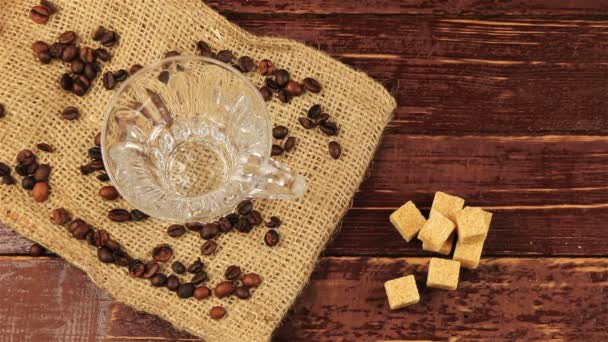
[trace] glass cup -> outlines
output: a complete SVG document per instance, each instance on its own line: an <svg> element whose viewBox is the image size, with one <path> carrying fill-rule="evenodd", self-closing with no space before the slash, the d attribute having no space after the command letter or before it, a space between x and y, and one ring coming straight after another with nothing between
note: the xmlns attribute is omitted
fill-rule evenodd
<svg viewBox="0 0 608 342"><path fill-rule="evenodd" d="M305 179L291 170L287 165L270 158L272 142L272 121L259 91L239 71L228 65L209 58L186 56L180 56L162 60L142 69L129 78L111 100L106 110L101 135L101 147L106 170L115 187L128 202L150 216L177 222L209 222L233 211L237 204L245 198L292 199L302 195L306 188Z"/></svg>

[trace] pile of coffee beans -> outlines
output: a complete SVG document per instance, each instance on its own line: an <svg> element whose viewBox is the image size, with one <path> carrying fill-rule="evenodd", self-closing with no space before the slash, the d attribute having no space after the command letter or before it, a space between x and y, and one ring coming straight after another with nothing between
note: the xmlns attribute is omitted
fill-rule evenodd
<svg viewBox="0 0 608 342"><path fill-rule="evenodd" d="M26 149L19 152L16 157L17 164L15 168L16 173L23 177L21 184L23 189L32 191L32 196L36 202L44 202L47 200L50 193L49 179L51 174L52 169L50 165L46 164L38 164L37 157L30 149ZM3 178L5 184L14 184L15 181L10 174L10 168L5 164L0 164L0 174Z"/></svg>
<svg viewBox="0 0 608 342"><path fill-rule="evenodd" d="M298 120L304 129L312 129L318 127L321 132L328 136L336 136L339 132L339 128L337 124L329 119L332 117L327 113L323 111L321 105L315 104L309 108L306 116L301 116ZM339 159L342 153L341 145L337 141L332 141L328 144L328 148L330 156L335 159Z"/></svg>
<svg viewBox="0 0 608 342"><path fill-rule="evenodd" d="M49 1L45 0L41 0L39 5L33 6L30 11L30 17L35 23L40 24L45 24L49 19L51 15L56 14L57 10L55 5Z"/></svg>
<svg viewBox="0 0 608 342"><path fill-rule="evenodd" d="M274 127L272 133L274 138L278 140L285 140L282 146L279 144L272 144L271 155L276 156L281 155L285 152L291 152L295 147L297 140L294 136L289 136L289 129L285 126L280 125Z"/></svg>

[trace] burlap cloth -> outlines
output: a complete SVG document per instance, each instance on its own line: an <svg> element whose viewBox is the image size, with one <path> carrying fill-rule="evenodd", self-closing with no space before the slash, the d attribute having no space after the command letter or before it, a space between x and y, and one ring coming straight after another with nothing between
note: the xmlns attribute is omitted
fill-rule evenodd
<svg viewBox="0 0 608 342"><path fill-rule="evenodd" d="M46 142L55 146L56 153L38 152L39 159L54 166L51 180L52 194L45 204L34 203L30 193L19 186L0 186L0 221L26 237L39 242L86 272L95 283L121 302L164 318L179 328L210 341L267 341L307 281L319 254L349 207L353 195L363 178L396 103L380 84L318 51L291 40L253 36L232 24L198 0L131 0L55 0L61 10L45 25L34 24L27 15L35 0L10 0L0 5L0 103L6 104L7 116L0 120L0 161L14 165L16 152L25 148L34 149L35 143ZM280 230L282 241L273 249L263 244L264 227L258 227L249 234L233 232L219 237L220 250L212 257L203 257L212 286L222 279L227 265L237 264L246 272L257 272L265 280L249 300L207 298L202 301L181 299L164 288L152 288L147 280L127 277L125 268L100 263L92 246L72 238L64 228L49 222L50 210L65 207L98 228L106 228L134 258L150 259L151 248L166 241L174 247L175 255L163 268L169 274L169 264L176 259L188 264L200 256L201 237L192 233L178 239L169 238L165 232L166 224L158 220L121 224L109 222L106 215L111 208L129 206L123 202L103 202L97 194L101 184L93 175L81 176L78 167L86 161L86 152L100 127L102 112L114 91L104 90L99 76L90 94L82 98L62 92L56 79L68 68L57 60L50 65L41 65L31 53L31 43L37 40L52 42L65 30L75 30L82 38L81 45L100 46L90 38L98 24L116 30L121 36L120 45L112 49L114 58L103 70L117 70L137 63L145 65L160 58L170 49L193 55L196 41L205 40L215 49L231 49L237 56L248 55L257 60L270 57L277 66L289 68L295 80L309 76L318 79L325 87L321 94L307 94L286 105L274 99L268 106L276 124L286 125L299 140L296 150L282 159L307 178L309 189L304 197L296 201L258 201L257 206L266 218L277 214L284 222ZM342 127L339 138L344 150L341 160L331 160L327 151L328 136L301 128L297 120L313 103L321 103ZM81 108L83 116L77 121L64 121L59 114L69 104ZM209 309L222 304L229 312L224 319L216 321L209 319ZM259 86L263 81L258 72L251 74L252 81Z"/></svg>

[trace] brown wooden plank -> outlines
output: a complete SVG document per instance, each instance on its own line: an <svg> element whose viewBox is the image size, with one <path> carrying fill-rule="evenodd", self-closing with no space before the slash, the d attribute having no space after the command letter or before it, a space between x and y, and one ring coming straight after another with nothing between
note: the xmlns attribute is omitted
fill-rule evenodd
<svg viewBox="0 0 608 342"><path fill-rule="evenodd" d="M595 0L561 1L547 0L518 0L496 1L460 0L380 0L354 1L332 0L301 0L297 1L283 0L240 0L236 1L214 0L203 1L221 12L256 13L289 14L424 14L468 16L473 15L596 15L605 14L608 10L608 2Z"/></svg>
<svg viewBox="0 0 608 342"><path fill-rule="evenodd" d="M540 340L601 341L608 338L608 259L590 258L545 258L541 259L519 258L484 259L478 270L462 270L458 291L445 291L425 288L427 258L388 259L384 258L322 258L307 287L275 336L274 341L397 340L446 340L451 337L463 340ZM0 330L5 340L62 341L194 341L194 337L174 329L166 322L152 315L137 312L123 305L110 302L108 295L96 289L84 274L59 259L38 260L0 257L0 274L7 275L11 281L0 301ZM390 312L383 289L383 281L411 273L416 276L422 299L418 305Z"/></svg>

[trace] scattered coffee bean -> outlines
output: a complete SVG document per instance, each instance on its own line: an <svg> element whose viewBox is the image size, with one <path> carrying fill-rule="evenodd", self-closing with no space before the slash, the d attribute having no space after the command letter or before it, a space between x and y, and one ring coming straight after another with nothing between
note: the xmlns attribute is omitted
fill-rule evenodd
<svg viewBox="0 0 608 342"><path fill-rule="evenodd" d="M298 119L299 123L306 129L311 129L315 127L316 127L316 123L306 117L301 117L299 118Z"/></svg>
<svg viewBox="0 0 608 342"><path fill-rule="evenodd" d="M281 226L282 222L277 216L271 216L268 222L265 223L266 227L271 228L277 228Z"/></svg>
<svg viewBox="0 0 608 342"><path fill-rule="evenodd" d="M74 233L78 228L90 226L83 220L78 218L69 223L67 227L67 229L70 233Z"/></svg>
<svg viewBox="0 0 608 342"><path fill-rule="evenodd" d="M244 286L240 286L236 288L234 294L240 299L247 299L251 296L249 288Z"/></svg>
<svg viewBox="0 0 608 342"><path fill-rule="evenodd" d="M154 260L160 262L165 262L169 260L172 256L173 255L173 251L171 247L167 244L160 244L153 249L152 254Z"/></svg>
<svg viewBox="0 0 608 342"><path fill-rule="evenodd" d="M242 215L245 215L249 213L253 210L253 202L250 200L242 200L237 206L237 212Z"/></svg>
<svg viewBox="0 0 608 342"><path fill-rule="evenodd" d="M141 221L149 218L149 215L148 215L141 211L137 209L134 209L130 211L131 220L136 221Z"/></svg>
<svg viewBox="0 0 608 342"><path fill-rule="evenodd" d="M125 81L128 77L129 75L128 71L124 70L125 69L120 69L114 73L114 77L117 82L121 82Z"/></svg>
<svg viewBox="0 0 608 342"><path fill-rule="evenodd" d="M105 32L107 32L106 28L102 26L99 26L94 32L92 37L94 41L99 41Z"/></svg>
<svg viewBox="0 0 608 342"><path fill-rule="evenodd" d="M108 216L108 217L111 221L118 222L125 222L130 220L131 218L130 212L128 210L122 209L116 208L118 209L113 209L109 211Z"/></svg>
<svg viewBox="0 0 608 342"><path fill-rule="evenodd" d="M317 123L322 124L324 122L328 121L330 117L330 115L326 113L322 113L317 117L316 121Z"/></svg>
<svg viewBox="0 0 608 342"><path fill-rule="evenodd" d="M167 51L169 52L165 53L164 58L169 58L176 57L181 55L180 52L173 50L171 51Z"/></svg>
<svg viewBox="0 0 608 342"><path fill-rule="evenodd" d="M98 69L97 65L93 63L86 63L85 65L83 74L88 80L92 81L97 77Z"/></svg>
<svg viewBox="0 0 608 342"><path fill-rule="evenodd" d="M228 50L222 50L218 52L216 58L220 61L226 63L230 63L234 58L234 56L232 52Z"/></svg>
<svg viewBox="0 0 608 342"><path fill-rule="evenodd" d="M58 43L66 45L74 43L77 39L78 38L76 33L73 31L66 31L59 36L57 40Z"/></svg>
<svg viewBox="0 0 608 342"><path fill-rule="evenodd" d="M73 80L69 74L65 73L64 73L60 79L60 87L66 91L72 91L73 89Z"/></svg>
<svg viewBox="0 0 608 342"><path fill-rule="evenodd" d="M111 71L107 71L109 72L104 73L103 78L103 84L105 89L107 90L111 90L115 88L117 83L116 79L115 79L114 75Z"/></svg>
<svg viewBox="0 0 608 342"><path fill-rule="evenodd" d="M189 222L191 223L186 223L185 226L188 229L192 231L198 232L199 231L203 228L203 224L202 224L198 222Z"/></svg>
<svg viewBox="0 0 608 342"><path fill-rule="evenodd" d="M234 292L234 285L232 281L223 281L216 285L214 289L214 295L218 298L222 298L226 297L230 295Z"/></svg>
<svg viewBox="0 0 608 342"><path fill-rule="evenodd" d="M218 223L220 231L225 233L230 231L231 229L232 231L233 226L232 222L227 218L225 217L221 217L218 221Z"/></svg>
<svg viewBox="0 0 608 342"><path fill-rule="evenodd" d="M45 252L45 251L44 247L39 244L35 243L31 245L29 251L30 256L34 257L38 257L44 254Z"/></svg>
<svg viewBox="0 0 608 342"><path fill-rule="evenodd" d="M21 151L17 154L16 159L17 163L26 165L30 165L35 162L36 158L35 154L30 150L26 149Z"/></svg>
<svg viewBox="0 0 608 342"><path fill-rule="evenodd" d="M248 221L252 226L256 226L261 224L264 221L260 212L256 210L253 210L246 216Z"/></svg>
<svg viewBox="0 0 608 342"><path fill-rule="evenodd" d="M176 261L172 263L171 267L173 271L177 274L182 274L186 272L186 267L180 261Z"/></svg>
<svg viewBox="0 0 608 342"><path fill-rule="evenodd" d="M141 277L145 271L145 265L139 260L134 260L129 263L129 276L135 278Z"/></svg>
<svg viewBox="0 0 608 342"><path fill-rule="evenodd" d="M167 279L167 283L166 284L167 288L171 291L177 291L177 290L181 284L181 283L178 277L174 275L170 275Z"/></svg>
<svg viewBox="0 0 608 342"><path fill-rule="evenodd" d="M117 33L113 31L106 31L102 33L98 41L105 47L111 47L117 44L119 37Z"/></svg>
<svg viewBox="0 0 608 342"><path fill-rule="evenodd" d="M47 200L49 195L50 189L48 183L44 182L40 182L35 184L32 190L32 195L35 201L38 202L43 202Z"/></svg>
<svg viewBox="0 0 608 342"><path fill-rule="evenodd" d="M226 270L224 275L227 280L236 280L241 274L241 268L235 265L230 265Z"/></svg>
<svg viewBox="0 0 608 342"><path fill-rule="evenodd" d="M94 140L94 145L97 146L101 146L101 133L99 132L95 135Z"/></svg>
<svg viewBox="0 0 608 342"><path fill-rule="evenodd" d="M104 170L104 168L103 161L99 159L93 159L89 164L92 170L95 171Z"/></svg>
<svg viewBox="0 0 608 342"><path fill-rule="evenodd" d="M45 7L49 10L49 14L51 14L51 15L57 12L57 9L55 5L49 1L47 0L41 0L39 4Z"/></svg>
<svg viewBox="0 0 608 342"><path fill-rule="evenodd" d="M322 88L319 82L316 80L312 78L306 78L303 80L303 84L306 89L307 90L313 93L319 93L322 89Z"/></svg>
<svg viewBox="0 0 608 342"><path fill-rule="evenodd" d="M132 76L133 75L142 69L143 69L143 66L139 64L135 64L130 67L129 72Z"/></svg>
<svg viewBox="0 0 608 342"><path fill-rule="evenodd" d="M99 146L96 146L89 148L87 152L88 155L91 159L100 160L102 159L102 154L101 149Z"/></svg>
<svg viewBox="0 0 608 342"><path fill-rule="evenodd" d="M106 62L111 60L112 58L111 54L105 49L103 48L98 48L94 50L94 53L95 57L102 61Z"/></svg>
<svg viewBox="0 0 608 342"><path fill-rule="evenodd" d="M80 117L80 113L78 108L71 106L69 106L64 109L62 113L62 118L66 120L75 120L79 118Z"/></svg>
<svg viewBox="0 0 608 342"><path fill-rule="evenodd" d="M217 244L216 242L212 240L207 240L201 247L201 254L207 256L214 254L217 248Z"/></svg>
<svg viewBox="0 0 608 342"><path fill-rule="evenodd" d="M266 59L264 59L260 61L258 65L258 69L261 74L265 76L269 76L273 74L274 74L274 65L271 60Z"/></svg>
<svg viewBox="0 0 608 342"><path fill-rule="evenodd" d="M202 300L207 298L211 295L211 291L208 287L204 286L202 286L197 288L196 288L193 293L194 298L198 300Z"/></svg>
<svg viewBox="0 0 608 342"><path fill-rule="evenodd" d="M323 133L329 136L334 136L338 134L339 130L338 126L334 122L328 121L324 121L320 123L319 128Z"/></svg>
<svg viewBox="0 0 608 342"><path fill-rule="evenodd" d="M80 78L78 78L74 80L74 83L72 88L72 92L76 95L80 97L85 95L88 90L88 86L84 83L82 81Z"/></svg>
<svg viewBox="0 0 608 342"><path fill-rule="evenodd" d="M42 151L50 153L54 152L54 150L52 146L47 143L39 143L35 146L41 151Z"/></svg>
<svg viewBox="0 0 608 342"><path fill-rule="evenodd" d="M110 263L114 262L113 252L108 248L106 247L102 247L97 250L99 260L104 263Z"/></svg>
<svg viewBox="0 0 608 342"><path fill-rule="evenodd" d="M186 228L183 225L175 224L170 226L167 229L167 234L171 237L175 238L183 236L186 232Z"/></svg>
<svg viewBox="0 0 608 342"><path fill-rule="evenodd" d="M0 103L0 118L1 118L5 117L6 113L4 105Z"/></svg>
<svg viewBox="0 0 608 342"><path fill-rule="evenodd" d="M313 120L317 118L321 114L322 110L321 105L317 104L311 106L308 111L307 114L308 118L313 119Z"/></svg>
<svg viewBox="0 0 608 342"><path fill-rule="evenodd" d="M51 167L47 164L41 164L36 170L34 174L34 178L36 182L43 182L48 180L51 172Z"/></svg>
<svg viewBox="0 0 608 342"><path fill-rule="evenodd" d="M256 67L256 65L254 61L251 57L247 56L241 56L237 61L237 63L239 67L242 72L249 72L253 71Z"/></svg>
<svg viewBox="0 0 608 342"><path fill-rule="evenodd" d="M72 72L73 73L79 75L83 73L84 72L85 64L82 60L78 59L76 59L71 62L70 69Z"/></svg>
<svg viewBox="0 0 608 342"><path fill-rule="evenodd" d="M234 226L236 225L239 219L239 215L236 213L231 213L225 216L228 221Z"/></svg>
<svg viewBox="0 0 608 342"><path fill-rule="evenodd" d="M65 46L59 43L55 42L49 46L49 50L48 51L52 58L60 59L62 56Z"/></svg>
<svg viewBox="0 0 608 342"><path fill-rule="evenodd" d="M72 236L77 239L80 240L85 240L89 234L92 230L92 227L88 224L83 222L75 227L75 228L72 232Z"/></svg>
<svg viewBox="0 0 608 342"><path fill-rule="evenodd" d="M0 162L0 176L6 176L11 174L11 169L7 164Z"/></svg>
<svg viewBox="0 0 608 342"><path fill-rule="evenodd" d="M199 258L188 267L187 270L189 273L194 274L200 273L203 269L204 265L200 258Z"/></svg>
<svg viewBox="0 0 608 342"><path fill-rule="evenodd" d="M109 175L105 173L102 173L96 176L96 177L99 181L104 182L106 182L110 180ZM138 221L137 220L132 217L133 220L136 221Z"/></svg>
<svg viewBox="0 0 608 342"><path fill-rule="evenodd" d="M70 215L68 211L66 209L62 208L56 208L58 209L54 209L51 213L51 221L56 224L59 225L63 225L69 222L70 220Z"/></svg>
<svg viewBox="0 0 608 342"><path fill-rule="evenodd" d="M197 49L197 52L199 56L208 57L210 57L212 53L212 51L210 47L206 42L202 41L198 41L196 45Z"/></svg>
<svg viewBox="0 0 608 342"><path fill-rule="evenodd" d="M146 263L145 262L144 270L145 268L144 274L143 272L142 277L147 279L151 278L155 275L156 275L160 267L160 265L155 261L150 261Z"/></svg>
<svg viewBox="0 0 608 342"><path fill-rule="evenodd" d="M285 87L288 83L290 79L290 75L288 71L284 69L279 69L274 72L275 77L275 80L277 83L281 88Z"/></svg>
<svg viewBox="0 0 608 342"><path fill-rule="evenodd" d="M281 90L281 86L273 79L271 78L267 78L265 82L266 83L266 87L273 93L277 93Z"/></svg>
<svg viewBox="0 0 608 342"><path fill-rule="evenodd" d="M208 279L207 273L203 271L199 272L200 273L195 274L191 280L191 283L194 285L198 285L204 282Z"/></svg>
<svg viewBox="0 0 608 342"><path fill-rule="evenodd" d="M77 46L73 45L69 45L64 48L62 53L61 58L64 62L70 62L74 60L77 56L78 54L78 50Z"/></svg>
<svg viewBox="0 0 608 342"><path fill-rule="evenodd" d="M114 262L117 266L126 267L128 266L130 261L131 261L131 257L125 252L121 250L117 250L113 252L113 256L115 260Z"/></svg>
<svg viewBox="0 0 608 342"><path fill-rule="evenodd" d="M40 24L44 24L48 21L50 16L50 12L48 8L42 5L38 5L31 8L30 13L30 17L35 23Z"/></svg>
<svg viewBox="0 0 608 342"><path fill-rule="evenodd" d="M39 166L39 164L35 161L33 162L27 166L27 174L30 175L34 175Z"/></svg>
<svg viewBox="0 0 608 342"><path fill-rule="evenodd" d="M209 224L204 224L203 228L200 232L200 235L202 239L209 240L215 238L219 233L219 225L216 223L207 223Z"/></svg>
<svg viewBox="0 0 608 342"><path fill-rule="evenodd" d="M223 307L219 306L215 306L211 308L210 313L210 317L213 319L218 320L222 318L226 315L226 311Z"/></svg>
<svg viewBox="0 0 608 342"><path fill-rule="evenodd" d="M275 144L273 144L271 150L271 156L278 156L283 154L284 153L284 149L279 145Z"/></svg>
<svg viewBox="0 0 608 342"><path fill-rule="evenodd" d="M167 279L166 275L162 273L155 273L150 279L152 286L157 287L162 287L166 285Z"/></svg>
<svg viewBox="0 0 608 342"><path fill-rule="evenodd" d="M342 152L341 147L339 143L335 141L331 141L328 145L329 153L333 159L339 159L340 157Z"/></svg>
<svg viewBox="0 0 608 342"><path fill-rule="evenodd" d="M237 224L235 225L235 229L240 232L243 233L247 233L251 231L252 227L246 217L239 217Z"/></svg>
<svg viewBox="0 0 608 342"><path fill-rule="evenodd" d="M279 100L283 103L288 103L291 101L292 97L285 89L283 89L279 91L278 96Z"/></svg>
<svg viewBox="0 0 608 342"><path fill-rule="evenodd" d="M180 285L177 290L176 292L179 298L187 299L188 298L192 297L193 294L195 289L194 285L190 283L185 283L181 285Z"/></svg>
<svg viewBox="0 0 608 342"><path fill-rule="evenodd" d="M289 136L284 144L283 148L285 151L286 152L291 152L294 148L296 144L296 138L292 136Z"/></svg>
<svg viewBox="0 0 608 342"><path fill-rule="evenodd" d="M38 55L41 53L48 53L49 51L50 46L45 42L41 41L37 41L32 44L32 49L34 53L34 54Z"/></svg>
<svg viewBox="0 0 608 342"><path fill-rule="evenodd" d="M117 190L114 186L105 186L99 189L99 195L105 200L111 201L116 200L119 196L119 194Z"/></svg>
<svg viewBox="0 0 608 342"><path fill-rule="evenodd" d="M289 95L293 96L300 96L304 93L304 89L298 82L291 80L290 80L287 85L285 89Z"/></svg>
<svg viewBox="0 0 608 342"><path fill-rule="evenodd" d="M81 49L80 54L80 59L85 62L88 63L93 63L97 57L96 58L95 50L89 47L85 47Z"/></svg>
<svg viewBox="0 0 608 342"><path fill-rule="evenodd" d="M117 251L121 249L121 248L120 244L116 241L108 238L105 242L104 245L114 251Z"/></svg>
<svg viewBox="0 0 608 342"><path fill-rule="evenodd" d="M271 247L272 247L278 244L279 240L279 236L278 232L272 229L271 229L267 231L264 237L264 240L266 244L267 245Z"/></svg>
<svg viewBox="0 0 608 342"><path fill-rule="evenodd" d="M108 247L107 243L111 240L110 239L109 233L105 230L101 229L94 232L91 238L92 242L93 245L99 248L100 247L104 246L109 248L113 251L118 249L115 245L111 243Z"/></svg>
<svg viewBox="0 0 608 342"><path fill-rule="evenodd" d="M242 282L244 286L249 287L258 287L262 282L262 278L258 275L254 273L249 273L244 275L241 279Z"/></svg>
<svg viewBox="0 0 608 342"><path fill-rule="evenodd" d="M23 178L21 184L22 188L26 190L32 190L34 187L36 182L33 176L27 176Z"/></svg>
<svg viewBox="0 0 608 342"><path fill-rule="evenodd" d="M169 71L165 70L166 71L163 71L159 74L158 79L161 82L165 84L167 84L169 80L170 76L170 75Z"/></svg>
<svg viewBox="0 0 608 342"><path fill-rule="evenodd" d="M38 57L39 61L43 64L48 64L52 61L52 57L49 52L40 52L38 55Z"/></svg>
<svg viewBox="0 0 608 342"><path fill-rule="evenodd" d="M289 131L289 130L286 126L278 125L280 126L275 126L272 131L273 137L276 139L283 139L288 135Z"/></svg>
<svg viewBox="0 0 608 342"><path fill-rule="evenodd" d="M267 86L262 86L259 90L260 93L265 102L272 100L272 93Z"/></svg>

